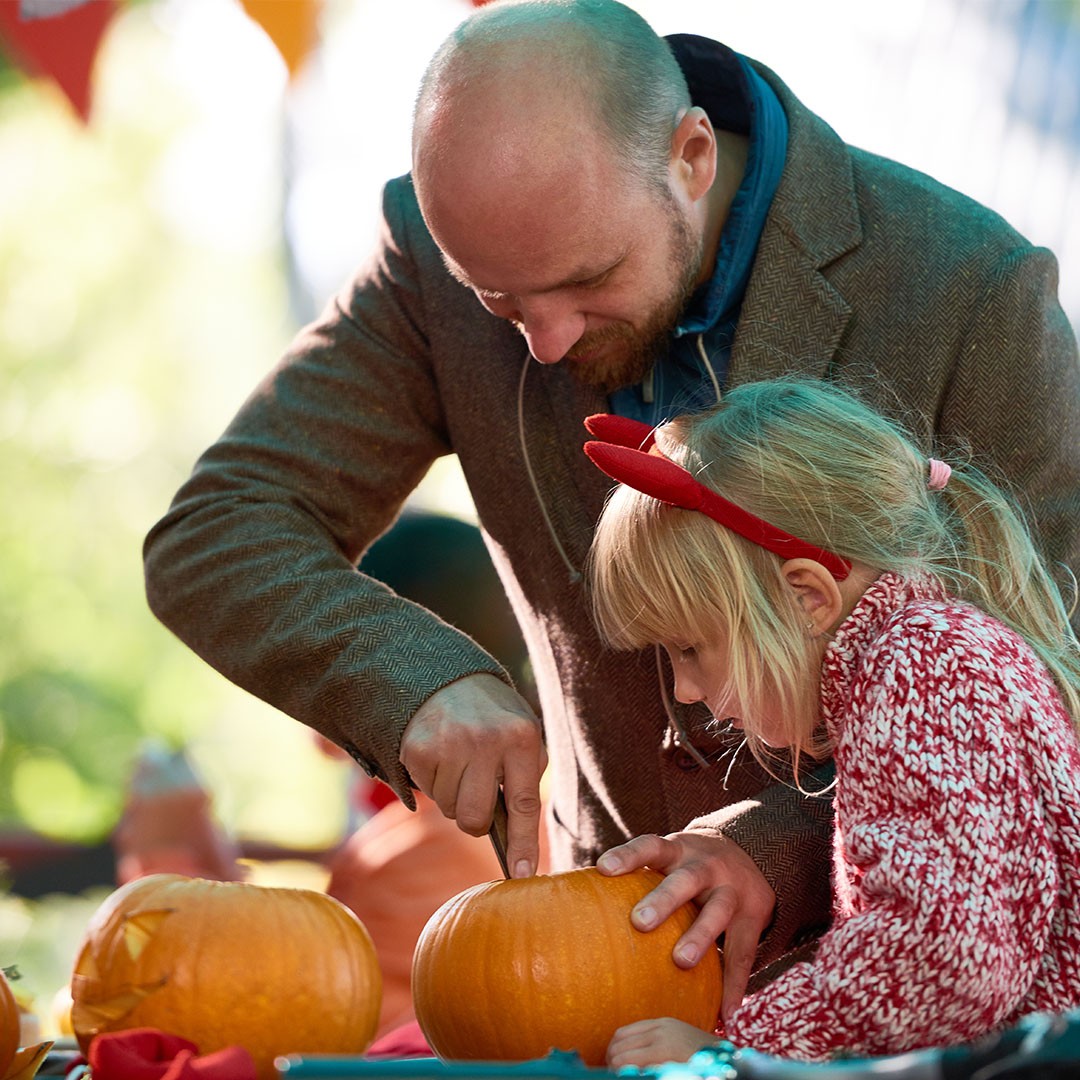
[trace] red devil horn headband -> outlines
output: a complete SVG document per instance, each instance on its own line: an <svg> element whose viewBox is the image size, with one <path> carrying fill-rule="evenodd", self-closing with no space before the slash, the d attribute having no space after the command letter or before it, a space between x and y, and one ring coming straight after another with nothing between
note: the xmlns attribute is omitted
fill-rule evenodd
<svg viewBox="0 0 1080 1080"><path fill-rule="evenodd" d="M594 414L585 419L584 424L589 433L602 442L647 451L652 448L655 438L655 428L643 422L613 414Z"/></svg>
<svg viewBox="0 0 1080 1080"><path fill-rule="evenodd" d="M699 511L734 532L786 560L800 557L813 559L825 566L837 581L844 580L850 573L851 563L835 554L796 537L772 525L721 496L695 479L688 471L662 455L654 446L654 431L647 424L610 414L598 414L586 418L585 426L598 440L585 442L584 449L591 460L611 478L664 503L684 509Z"/></svg>

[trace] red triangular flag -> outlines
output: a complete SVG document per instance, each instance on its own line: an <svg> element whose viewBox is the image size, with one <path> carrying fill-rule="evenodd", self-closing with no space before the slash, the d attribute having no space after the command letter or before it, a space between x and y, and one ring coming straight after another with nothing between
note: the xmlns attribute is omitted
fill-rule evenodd
<svg viewBox="0 0 1080 1080"><path fill-rule="evenodd" d="M84 123L89 119L92 94L91 78L94 62L103 34L116 9L116 0L92 0L53 16L23 19L19 4L0 0L0 45L8 57L27 75L49 77L57 83Z"/></svg>

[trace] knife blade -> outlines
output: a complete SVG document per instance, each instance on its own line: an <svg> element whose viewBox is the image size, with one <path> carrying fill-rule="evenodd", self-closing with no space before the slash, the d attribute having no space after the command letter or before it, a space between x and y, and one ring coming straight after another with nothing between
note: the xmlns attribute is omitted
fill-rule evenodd
<svg viewBox="0 0 1080 1080"><path fill-rule="evenodd" d="M502 870L504 877L508 879L511 877L506 855L507 845L507 810L504 793L500 785L497 790L492 822L488 835Z"/></svg>

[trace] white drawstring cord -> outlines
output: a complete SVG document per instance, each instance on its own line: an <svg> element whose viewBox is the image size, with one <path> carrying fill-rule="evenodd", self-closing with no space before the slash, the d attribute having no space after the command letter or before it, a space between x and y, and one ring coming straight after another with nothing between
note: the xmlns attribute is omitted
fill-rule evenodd
<svg viewBox="0 0 1080 1080"><path fill-rule="evenodd" d="M696 340L698 352L703 364L712 384L717 403L722 400L722 394L718 379L705 349L703 334L698 334Z"/></svg>
<svg viewBox="0 0 1080 1080"><path fill-rule="evenodd" d="M572 583L580 582L582 575L569 558L555 530L544 503L531 463L526 440L524 418L524 386L527 373L531 365L535 362L527 352L519 380L517 403L517 418L519 439L523 460L529 481L547 529L559 555L568 569Z"/></svg>

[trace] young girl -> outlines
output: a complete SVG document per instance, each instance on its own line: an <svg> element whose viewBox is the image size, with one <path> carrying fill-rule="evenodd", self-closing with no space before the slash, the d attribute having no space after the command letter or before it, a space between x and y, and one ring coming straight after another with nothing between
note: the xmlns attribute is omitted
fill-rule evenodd
<svg viewBox="0 0 1080 1080"><path fill-rule="evenodd" d="M618 417L591 417L588 455L620 484L608 502L594 538L590 570L597 620L606 640L619 649L661 643L671 657L679 701L705 701L718 721L742 729L750 749L777 774L831 753L835 761L834 921L811 962L798 963L746 1000L727 1018L725 1035L738 1046L814 1061L843 1052L869 1056L960 1043L1036 1012L1080 1006L1080 754L1075 723L1080 714L1080 652L1060 596L1007 498L975 469L926 458L899 429L835 387L812 382L777 380L733 389L715 410L666 423L654 432ZM660 1018L619 1029L608 1053L612 1068L685 1059L717 1036Z"/></svg>

